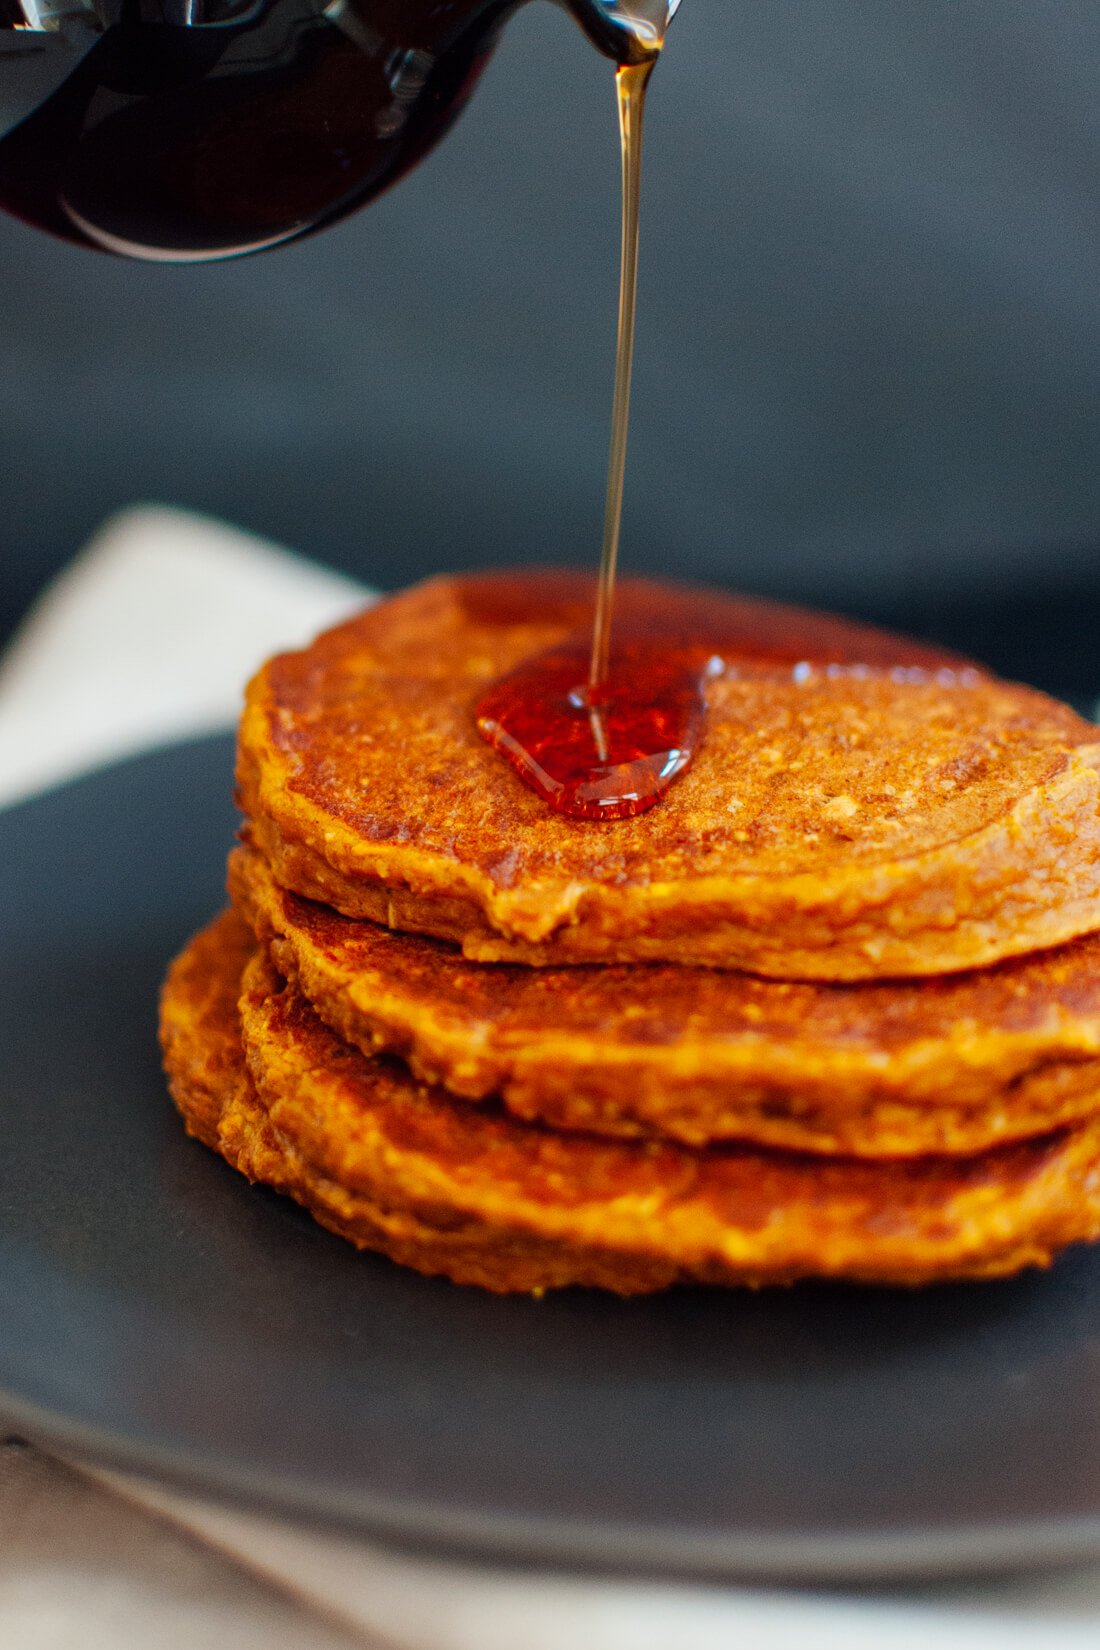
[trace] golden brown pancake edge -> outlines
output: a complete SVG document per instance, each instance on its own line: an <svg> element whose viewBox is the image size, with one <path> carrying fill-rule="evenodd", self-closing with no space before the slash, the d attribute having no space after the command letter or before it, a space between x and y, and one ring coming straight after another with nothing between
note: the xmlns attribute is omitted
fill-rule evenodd
<svg viewBox="0 0 1100 1650"><path fill-rule="evenodd" d="M1003 1141L1041 1133L1094 1112L1100 1100L1100 935L973 974L927 980L843 986L781 982L672 964L536 970L471 964L443 944L348 918L279 888L259 853L242 847L229 856L229 890L235 906L329 1027L368 1054L385 1050L407 1061L416 1075L473 1101L498 1096L516 1115L562 1128L618 1135L665 1135L691 1145L736 1138L793 1150L875 1156L978 1152Z"/></svg>
<svg viewBox="0 0 1100 1650"><path fill-rule="evenodd" d="M808 1157L745 1147L716 1147L696 1152L670 1144L598 1141L514 1121L493 1108L472 1107L418 1083L396 1062L368 1058L338 1041L293 987L284 986L260 952L240 966L254 941L239 917L228 912L197 937L171 969L162 998L162 1036L171 1091L189 1126L243 1173L291 1195L342 1236L423 1271L503 1292L590 1283L629 1295L681 1281L760 1284L817 1276L912 1285L947 1278L998 1276L1047 1262L1058 1248L1100 1232L1100 1120L969 1158L885 1163Z"/></svg>

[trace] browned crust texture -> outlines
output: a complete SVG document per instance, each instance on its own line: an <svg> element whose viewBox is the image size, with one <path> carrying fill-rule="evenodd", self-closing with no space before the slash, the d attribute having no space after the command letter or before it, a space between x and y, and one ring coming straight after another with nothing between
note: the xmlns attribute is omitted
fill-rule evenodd
<svg viewBox="0 0 1100 1650"><path fill-rule="evenodd" d="M226 914L194 942L170 973L162 1001L162 1036L172 1093L189 1126L245 1174L293 1196L330 1229L415 1268L499 1291L536 1290L581 1282L633 1294L688 1280L727 1284L781 1282L809 1275L914 1285L944 1278L999 1276L1044 1263L1066 1243L1100 1234L1100 1122L1094 1121L965 1160L926 1158L898 1164L816 1159L746 1147L713 1147L701 1152L670 1144L601 1141L513 1121L495 1108L471 1107L417 1082L396 1062L365 1057L340 1042L258 951L239 973L251 936L235 914Z"/></svg>
<svg viewBox="0 0 1100 1650"><path fill-rule="evenodd" d="M477 734L473 709L485 685L539 649L560 643L584 617L583 584L550 577L520 605L507 578L434 579L321 636L308 650L274 658L251 683L240 733L238 788L259 844L283 885L347 913L459 943L471 959L538 964L642 960L718 965L785 979L858 980L967 970L1100 929L1100 746L1096 729L1048 697L957 664L938 664L915 644L798 611L714 597L715 627L733 638L726 672L709 684L707 736L694 766L646 816L600 825L553 815ZM627 581L620 604L625 615L647 588ZM677 588L661 593L673 612Z"/></svg>
<svg viewBox="0 0 1100 1650"><path fill-rule="evenodd" d="M242 847L230 856L229 893L253 930L330 1027L368 1054L386 1050L404 1058L419 1077L472 1100L498 1095L516 1115L562 1128L624 1136L663 1135L694 1145L734 1138L795 1150L874 1156L973 1153L1005 1141L1045 1132L1096 1110L1100 1091L1100 936L987 970L939 979L846 986L782 982L676 965L620 965L541 970L472 964L443 944L348 918L279 888L261 855Z"/></svg>

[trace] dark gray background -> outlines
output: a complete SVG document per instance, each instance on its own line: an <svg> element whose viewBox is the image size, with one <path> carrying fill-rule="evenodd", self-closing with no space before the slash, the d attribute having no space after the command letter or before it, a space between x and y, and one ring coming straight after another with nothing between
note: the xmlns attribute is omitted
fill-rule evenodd
<svg viewBox="0 0 1100 1650"><path fill-rule="evenodd" d="M651 101L634 434L624 542L625 563L825 602L939 635L1051 687L1084 695L1100 690L1100 5L1077 0L683 0ZM517 17L462 124L422 169L369 211L312 241L234 265L184 269L130 265L58 244L9 220L0 224L1 632L109 509L150 497L210 510L387 586L445 566L595 558L602 505L617 265L617 159L610 70L562 13L540 0Z"/></svg>

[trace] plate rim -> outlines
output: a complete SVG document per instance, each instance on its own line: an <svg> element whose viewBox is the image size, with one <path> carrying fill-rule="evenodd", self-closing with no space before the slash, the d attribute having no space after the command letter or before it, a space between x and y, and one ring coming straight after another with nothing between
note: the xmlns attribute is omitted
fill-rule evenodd
<svg viewBox="0 0 1100 1650"><path fill-rule="evenodd" d="M297 1478L188 1458L186 1451L136 1442L109 1428L74 1419L0 1388L0 1410L4 1431L42 1447L59 1449L77 1463L127 1474L241 1510L367 1537L415 1554L576 1572L806 1586L839 1583L925 1582L1057 1568L1093 1560L1100 1556L1100 1515L893 1530L888 1533L853 1529L833 1535L753 1533L743 1536L688 1534L671 1526L641 1530L611 1521L441 1509L423 1501L327 1491Z"/></svg>

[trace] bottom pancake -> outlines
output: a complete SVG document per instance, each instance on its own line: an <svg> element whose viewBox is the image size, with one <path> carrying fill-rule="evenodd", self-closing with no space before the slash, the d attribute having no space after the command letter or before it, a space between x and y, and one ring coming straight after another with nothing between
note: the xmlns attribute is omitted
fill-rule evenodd
<svg viewBox="0 0 1100 1650"><path fill-rule="evenodd" d="M368 1057L337 1039L296 991L281 981L241 920L227 912L195 939L170 971L162 1002L162 1037L171 1090L189 1128L245 1174L296 1198L327 1228L416 1269L499 1291L535 1291L577 1283L637 1294L681 1282L764 1284L813 1276L899 1284L1000 1275L1047 1262L1061 1246L1100 1235L1100 1119L968 1158L870 1162L723 1145L696 1150L669 1143L610 1141L517 1121L495 1106L472 1106L416 1081L397 1061Z"/></svg>

